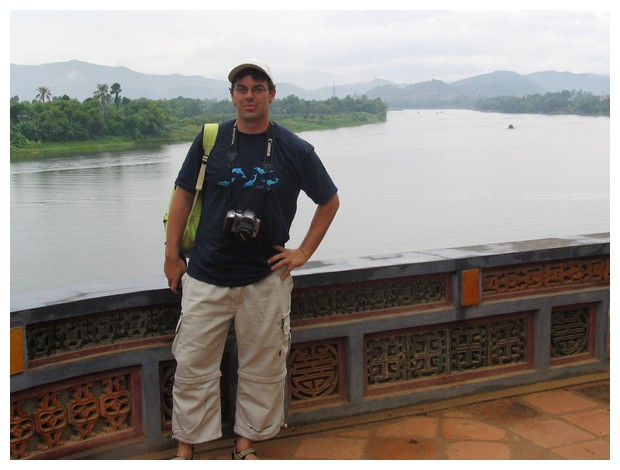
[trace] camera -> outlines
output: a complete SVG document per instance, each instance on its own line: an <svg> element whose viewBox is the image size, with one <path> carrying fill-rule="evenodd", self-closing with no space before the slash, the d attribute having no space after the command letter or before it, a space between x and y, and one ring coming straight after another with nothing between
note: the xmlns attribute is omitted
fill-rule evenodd
<svg viewBox="0 0 620 470"><path fill-rule="evenodd" d="M246 243L251 238L256 238L260 227L260 221L252 211L246 210L242 212L231 210L226 213L224 224L224 230L232 232L239 243Z"/></svg>

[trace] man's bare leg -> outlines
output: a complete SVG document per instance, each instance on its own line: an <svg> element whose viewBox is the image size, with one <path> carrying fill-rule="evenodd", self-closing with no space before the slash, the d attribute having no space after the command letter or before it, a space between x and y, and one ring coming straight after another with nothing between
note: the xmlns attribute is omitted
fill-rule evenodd
<svg viewBox="0 0 620 470"><path fill-rule="evenodd" d="M178 441L178 444L176 456L182 458L189 460L193 459L194 450L193 445Z"/></svg>

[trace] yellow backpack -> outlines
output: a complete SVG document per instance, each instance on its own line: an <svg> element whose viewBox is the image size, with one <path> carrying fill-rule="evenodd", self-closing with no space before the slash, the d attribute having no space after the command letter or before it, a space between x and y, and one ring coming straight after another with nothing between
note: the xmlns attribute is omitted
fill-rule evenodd
<svg viewBox="0 0 620 470"><path fill-rule="evenodd" d="M203 132L203 142L204 154L202 158L202 162L198 177L196 182L195 191L192 207L185 226L179 249L181 257L189 258L195 245L195 240L202 209L202 197L200 197L205 178L206 168L208 157L215 143L218 131L218 124L205 124ZM165 234L167 231L167 225L170 207L169 210L164 214L163 219ZM171 203L176 186L173 190L170 201Z"/></svg>

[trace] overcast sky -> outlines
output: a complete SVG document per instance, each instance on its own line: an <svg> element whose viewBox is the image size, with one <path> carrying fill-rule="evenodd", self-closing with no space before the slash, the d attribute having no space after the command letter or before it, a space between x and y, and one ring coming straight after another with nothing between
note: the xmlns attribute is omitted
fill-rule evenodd
<svg viewBox="0 0 620 470"><path fill-rule="evenodd" d="M610 2L550 2L541 0L530 4L550 10L493 10L481 8L457 11L449 9L451 3L458 7L460 2L430 2L434 10L354 10L338 11L319 9L339 2L308 1L316 11L278 10L276 2L270 9L252 10L254 3L241 1L227 2L235 11L211 10L159 11L95 10L36 10L47 3L22 1L10 5L10 62L17 64L41 64L75 59L108 66L124 66L142 73L197 75L224 80L230 68L248 57L262 58L270 64L277 82L290 82L309 88L341 83L351 83L381 78L400 83L413 83L433 79L452 81L497 70L509 70L523 74L547 70L605 74L610 73ZM131 2L106 1L99 5L114 8L131 8ZM165 5L176 8L193 8L192 2L177 1ZM372 8L395 8L391 1L373 2ZM61 0L53 3L58 8L68 8ZM555 4L564 5L568 10L553 9ZM528 2L520 1L518 6L528 8ZM417 8L426 2L414 2Z"/></svg>

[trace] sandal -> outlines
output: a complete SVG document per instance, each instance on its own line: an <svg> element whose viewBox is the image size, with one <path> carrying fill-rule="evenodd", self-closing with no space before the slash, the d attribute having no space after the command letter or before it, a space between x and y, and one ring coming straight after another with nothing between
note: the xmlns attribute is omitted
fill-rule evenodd
<svg viewBox="0 0 620 470"><path fill-rule="evenodd" d="M246 456L253 454L257 456L256 450L251 447L238 451L237 452L236 444L237 444L235 440L235 442L235 447L232 452L231 456L233 460L246 460Z"/></svg>

